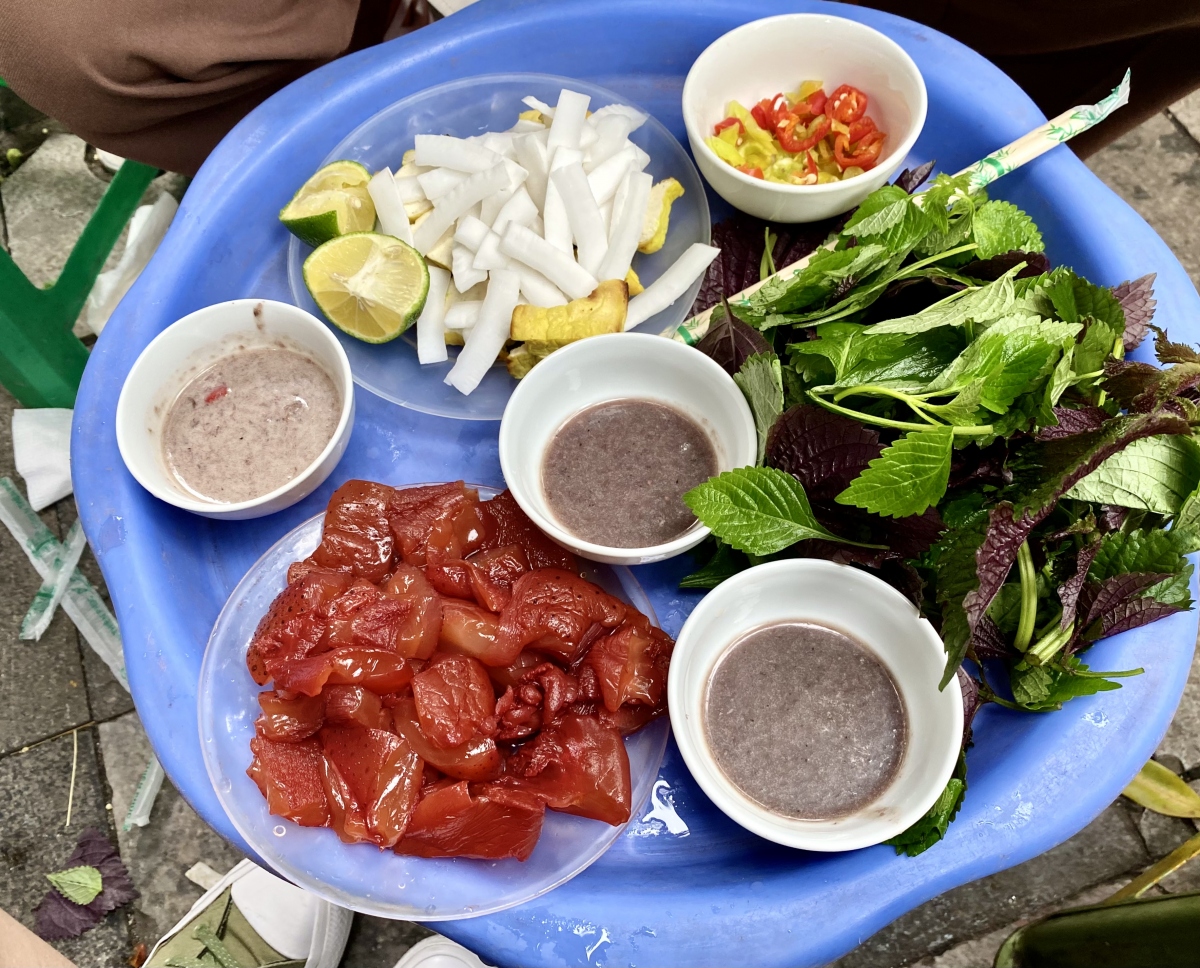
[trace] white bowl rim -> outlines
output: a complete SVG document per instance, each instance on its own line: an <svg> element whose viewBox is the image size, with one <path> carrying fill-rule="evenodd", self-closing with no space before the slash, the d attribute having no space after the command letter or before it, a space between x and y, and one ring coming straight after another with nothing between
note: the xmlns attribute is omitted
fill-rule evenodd
<svg viewBox="0 0 1200 968"><path fill-rule="evenodd" d="M306 310L291 303L267 298L243 297L210 304L185 315L161 331L141 352L126 376L118 400L115 419L117 444L126 468L142 487L158 499L187 511L224 515L255 508L275 500L309 478L338 446L354 414L354 382L347 355L329 327ZM197 320L218 309L226 309L244 305L273 305L298 314L334 349L345 388L338 424L326 445L313 461L294 477L277 488L258 497L239 502L227 503L190 498L180 490L161 487L158 482L143 475L137 461L131 461L128 454L128 435L131 431L129 407L126 391L139 371L177 328L198 325ZM178 373L174 372L158 383L160 389ZM214 347L220 340L212 340Z"/></svg>
<svg viewBox="0 0 1200 968"><path fill-rule="evenodd" d="M577 537L534 507L527 507L520 502L517 490L512 493L525 512L541 530L558 543L577 549L586 557L605 556L598 560L627 559L643 559L666 560L692 548L711 533L711 529L699 521L680 535L662 544L637 548L620 548L596 544ZM675 340L650 333L620 332L584 338L560 348L538 364L517 384L505 408L505 415L521 397L522 392L541 369L544 378L553 368L542 369L556 359L560 367L588 344L595 347L595 340L632 339L655 342L650 345L672 344L684 351L690 351L699 368L715 378L731 379L726 371L709 356ZM506 482L517 477L506 472L506 422L502 419L500 428L499 457ZM545 447L537 450L539 459ZM630 344L633 353L636 344ZM749 458L752 464L756 454ZM525 390L525 396L533 391Z"/></svg>
<svg viewBox="0 0 1200 968"><path fill-rule="evenodd" d="M833 821L812 821L802 828L791 818L778 817L766 807L757 806L728 779L715 760L705 759L699 734L702 715L683 719L685 685L680 675L668 676L668 712L678 748L692 777L717 808L736 823L760 837L788 847L819 852L842 852L877 845L887 839L868 835L857 840L822 828ZM704 608L712 608L722 596L734 595L767 572L792 572L798 577L813 571L852 571L855 577L877 586L877 594L902 603L916 623L927 627L935 640L941 639L912 602L885 581L859 568L819 558L790 558L761 563L733 576L705 594L676 637L675 657L688 648L692 637L705 634L695 623L704 619ZM948 733L939 773L940 780L889 824L888 837L897 835L921 818L936 801L951 775L960 753L964 715L961 690L953 679L941 692L950 694L954 720ZM749 625L738 634L744 635L762 626ZM835 845L829 842L836 836L843 841ZM911 696L903 695L905 703L911 702ZM839 820L852 819L857 812Z"/></svg>
<svg viewBox="0 0 1200 968"><path fill-rule="evenodd" d="M697 57L689 71L683 87L681 101L685 129L692 129L689 93L696 68L710 50L735 35L764 23L778 21L826 21L837 20L875 35L893 49L900 61L910 67L917 79L921 96L919 105L914 107L913 120L908 133L895 151L901 161L912 148L924 127L928 109L928 95L923 76L913 59L896 41L874 28L855 20L830 14L804 13L787 13L750 21L718 37ZM812 185L790 185L752 177L720 159L707 144L705 137L698 137L699 149L709 160L726 168L742 183L785 195L805 194L810 195L833 194L850 183L843 181Z"/></svg>

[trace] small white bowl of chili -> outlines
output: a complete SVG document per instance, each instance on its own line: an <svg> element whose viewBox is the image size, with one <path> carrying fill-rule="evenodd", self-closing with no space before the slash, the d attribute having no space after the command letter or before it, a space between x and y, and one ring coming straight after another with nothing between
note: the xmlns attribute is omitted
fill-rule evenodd
<svg viewBox="0 0 1200 968"><path fill-rule="evenodd" d="M917 64L897 43L875 29L849 19L823 14L787 14L754 21L721 36L697 58L686 78L682 96L683 116L693 155L702 174L715 191L735 208L768 220L790 223L818 221L850 210L897 172L919 136L927 114L927 92ZM878 130L887 134L872 167L857 176L824 184L798 185L769 181L744 172L719 157L706 141L725 118L728 103L735 100L748 109L765 99L798 89L804 80L821 80L826 95L833 95L845 84L867 95L864 113L871 116Z"/></svg>
<svg viewBox="0 0 1200 968"><path fill-rule="evenodd" d="M118 401L116 416L117 444L129 472L150 493L169 504L206 517L233 520L256 518L284 509L306 497L328 477L346 449L354 422L354 387L347 355L327 325L301 308L272 300L245 298L214 304L185 316L160 333L141 353L127 376Z"/></svg>

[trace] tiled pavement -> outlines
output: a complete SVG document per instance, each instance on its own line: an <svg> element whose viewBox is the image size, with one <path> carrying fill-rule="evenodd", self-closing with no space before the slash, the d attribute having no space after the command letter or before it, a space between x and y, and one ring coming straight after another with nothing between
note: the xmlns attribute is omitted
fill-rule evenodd
<svg viewBox="0 0 1200 968"><path fill-rule="evenodd" d="M43 873L59 868L83 827L95 824L115 839L142 897L80 938L57 945L82 968L120 968L140 941L150 946L191 904L201 891L183 876L197 860L223 872L240 859L238 853L205 826L167 781L155 807L150 825L126 833L119 828L150 751L128 695L60 612L40 642L20 642L16 630L39 581L8 532L0 532L0 907L27 924L47 885ZM1076 837L1031 862L952 891L903 917L837 963L842 968L987 968L1000 942L1017 923L1053 909L1102 898L1195 832L1189 823L1144 813L1119 800ZM1196 282L1200 284L1200 94L1148 122L1091 160L1092 168L1146 217L1173 249ZM83 144L46 121L46 142L0 186L0 240L30 276L43 283L54 277L104 187L85 160ZM343 964L347 968L388 968L424 932L419 926L359 916ZM1190 780L1200 778L1200 662L1159 757ZM21 107L0 98L0 148L37 143L43 122L21 114ZM10 433L11 398L0 389L0 476L14 476ZM42 512L47 526L61 537L76 517L71 498ZM1171 890L1200 889L1199 866L1176 875L1164 885ZM104 586L89 551L81 566L98 588ZM75 775L70 828L64 828L73 762ZM178 190L178 184L160 180L150 191Z"/></svg>

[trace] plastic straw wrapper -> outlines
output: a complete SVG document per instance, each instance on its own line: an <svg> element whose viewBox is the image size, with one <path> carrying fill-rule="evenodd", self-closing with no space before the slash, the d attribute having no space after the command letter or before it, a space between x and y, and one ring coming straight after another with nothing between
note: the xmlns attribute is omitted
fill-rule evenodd
<svg viewBox="0 0 1200 968"><path fill-rule="evenodd" d="M115 619L94 587L77 568L72 571L61 605L91 647L108 666L117 680L128 690L121 638ZM54 562L60 543L36 514L8 477L0 478L0 519L12 534L44 581L55 573Z"/></svg>
<svg viewBox="0 0 1200 968"><path fill-rule="evenodd" d="M955 176L970 175L972 189L982 188L1099 123L1128 102L1131 72L1127 71L1120 84L1105 98L1093 105L1078 106L1068 110L959 172ZM711 307L662 335L694 346L707 333L712 313L716 307ZM742 302L771 278L790 277L807 266L811 258L810 254L769 277L728 298L729 303ZM832 247L832 242L827 242L825 247Z"/></svg>
<svg viewBox="0 0 1200 968"><path fill-rule="evenodd" d="M86 539L78 518L70 528L66 541L59 545L54 554L52 574L44 580L22 622L19 638L26 640L39 640L49 626L55 611L61 602L86 545Z"/></svg>
<svg viewBox="0 0 1200 968"><path fill-rule="evenodd" d="M149 823L151 811L165 778L164 770L156 757L152 756L140 780L134 797L122 826L124 831L129 832L133 826L144 827Z"/></svg>
<svg viewBox="0 0 1200 968"><path fill-rule="evenodd" d="M1071 108L1013 142L957 173L959 175L970 175L972 188L977 189L985 186L1103 121L1116 110L1128 103L1131 73L1127 70L1120 84L1105 98L1093 105L1084 105Z"/></svg>

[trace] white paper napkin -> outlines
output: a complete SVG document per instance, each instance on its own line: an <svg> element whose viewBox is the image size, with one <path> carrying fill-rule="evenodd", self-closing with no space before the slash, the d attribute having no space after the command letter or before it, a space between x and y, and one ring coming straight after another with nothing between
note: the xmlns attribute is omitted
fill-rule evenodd
<svg viewBox="0 0 1200 968"><path fill-rule="evenodd" d="M84 322L97 336L101 333L113 311L148 263L165 235L178 208L178 202L170 195L164 192L153 205L139 206L130 222L126 245L115 268L102 273L97 277L84 310Z"/></svg>
<svg viewBox="0 0 1200 968"><path fill-rule="evenodd" d="M12 434L16 470L25 479L29 503L38 511L72 493L70 470L70 430L73 411L68 408L14 409L12 419Z"/></svg>

